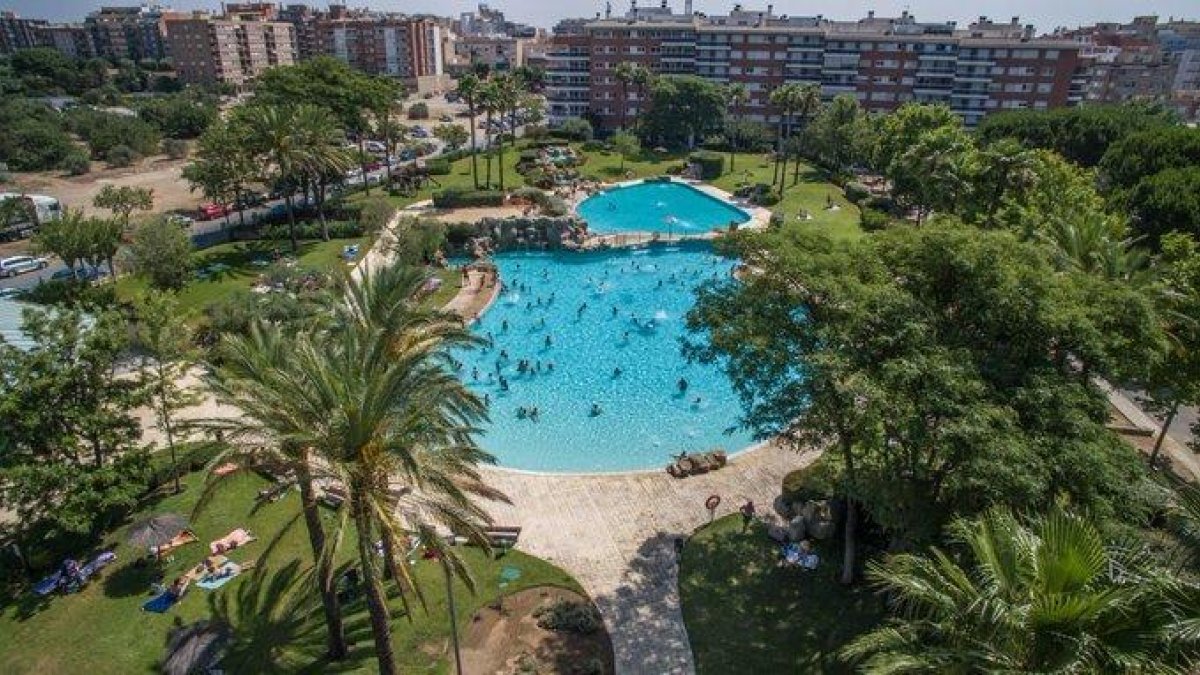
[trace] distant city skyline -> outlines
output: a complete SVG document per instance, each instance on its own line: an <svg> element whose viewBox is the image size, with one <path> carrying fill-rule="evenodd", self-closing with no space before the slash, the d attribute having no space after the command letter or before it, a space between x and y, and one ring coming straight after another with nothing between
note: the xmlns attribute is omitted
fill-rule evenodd
<svg viewBox="0 0 1200 675"><path fill-rule="evenodd" d="M1059 26L1074 27L1101 21L1127 21L1136 15L1156 14L1163 20L1170 17L1200 20L1200 7L1195 0L1155 0L1151 2L1130 3L1124 0L1062 0L1053 4L1040 0L988 0L969 2L950 0L844 0L834 3L802 2L795 0L744 0L740 3L747 9L762 10L772 4L776 15L810 16L820 14L832 19L851 20L864 17L869 9L881 16L896 16L906 9L922 21L956 20L963 27L983 14L996 21L1009 21L1012 16L1020 16L1022 24L1034 23L1039 33L1048 32ZM510 20L548 28L562 18L591 17L605 10L603 0L556 0L552 13L546 10L547 0L494 0L486 4L504 12ZM80 21L87 13L104 5L127 6L142 3L119 0L57 0L49 4L43 0L0 0L0 10L11 10L26 18L43 18L53 21ZM346 0L340 3L354 8L363 6L382 11L399 11L457 17L460 13L474 10L478 3L473 0ZM711 14L727 13L736 3L732 0L693 0L694 10ZM156 3L178 9L220 9L219 0L175 0ZM623 14L629 7L628 0L612 2L613 15ZM668 3L678 12L682 11L684 0L673 0ZM640 0L640 6L657 6L661 0ZM318 7L327 7L328 1L304 3ZM285 5L298 0L285 0Z"/></svg>

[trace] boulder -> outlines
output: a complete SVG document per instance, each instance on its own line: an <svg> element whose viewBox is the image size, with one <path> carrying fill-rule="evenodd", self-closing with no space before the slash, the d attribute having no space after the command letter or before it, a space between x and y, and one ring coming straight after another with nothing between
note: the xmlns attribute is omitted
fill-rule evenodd
<svg viewBox="0 0 1200 675"><path fill-rule="evenodd" d="M820 521L808 527L808 532L814 539L823 540L828 539L834 535L834 523L831 521Z"/></svg>
<svg viewBox="0 0 1200 675"><path fill-rule="evenodd" d="M834 522L832 510L827 500L816 500L805 503L803 510L803 515L809 532L815 539L826 539L833 535L834 527Z"/></svg>
<svg viewBox="0 0 1200 675"><path fill-rule="evenodd" d="M776 525L770 525L767 529L767 536L774 541L780 543L784 543L788 538L788 530L782 526Z"/></svg>
<svg viewBox="0 0 1200 675"><path fill-rule="evenodd" d="M776 497L773 503L773 509L783 520L789 520L794 515L792 511L792 504L782 495Z"/></svg>
<svg viewBox="0 0 1200 675"><path fill-rule="evenodd" d="M804 539L808 533L808 528L804 518L801 516L796 516L789 522L788 529L788 537L793 541L800 541Z"/></svg>

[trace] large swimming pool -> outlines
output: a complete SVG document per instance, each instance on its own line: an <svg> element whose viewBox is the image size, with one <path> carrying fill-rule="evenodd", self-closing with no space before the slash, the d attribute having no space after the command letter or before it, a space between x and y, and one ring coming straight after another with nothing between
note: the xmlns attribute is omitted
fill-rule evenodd
<svg viewBox="0 0 1200 675"><path fill-rule="evenodd" d="M707 243L595 252L508 252L495 256L506 289L472 330L492 340L492 347L461 354L463 379L490 402L491 419L478 440L508 468L551 472L614 471L665 467L673 453L715 449L740 450L752 441L748 433L733 428L741 408L721 367L687 363L680 352L680 339L685 333L684 315L694 302L694 287L709 280L729 277L734 261L715 255Z"/></svg>
<svg viewBox="0 0 1200 675"><path fill-rule="evenodd" d="M707 233L717 228L726 229L732 221L741 225L751 219L745 211L683 183L659 181L649 181L609 189L589 197L579 204L576 212L588 222L590 230L597 233L642 232L659 232L677 235L693 235Z"/></svg>

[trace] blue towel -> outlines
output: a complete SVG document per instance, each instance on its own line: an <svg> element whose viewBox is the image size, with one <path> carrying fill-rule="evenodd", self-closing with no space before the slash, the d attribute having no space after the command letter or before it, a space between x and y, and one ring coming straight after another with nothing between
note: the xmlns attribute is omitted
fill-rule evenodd
<svg viewBox="0 0 1200 675"><path fill-rule="evenodd" d="M62 582L63 577L60 571L47 577L36 584L33 588L34 592L40 596L46 596L58 589Z"/></svg>
<svg viewBox="0 0 1200 675"><path fill-rule="evenodd" d="M146 602L142 606L143 610L156 613L166 613L179 599L172 591L167 591Z"/></svg>
<svg viewBox="0 0 1200 675"><path fill-rule="evenodd" d="M195 585L206 590L216 590L230 581L240 573L240 565L229 560L221 569L222 574L218 576L207 576L199 581L195 582Z"/></svg>

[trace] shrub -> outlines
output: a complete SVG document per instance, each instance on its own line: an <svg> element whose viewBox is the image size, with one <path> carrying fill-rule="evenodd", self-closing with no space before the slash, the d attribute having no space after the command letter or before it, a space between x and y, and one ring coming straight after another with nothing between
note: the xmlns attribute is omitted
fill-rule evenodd
<svg viewBox="0 0 1200 675"><path fill-rule="evenodd" d="M553 187L554 182L550 175L539 169L531 171L526 174L524 179L527 185L537 188L547 189Z"/></svg>
<svg viewBox="0 0 1200 675"><path fill-rule="evenodd" d="M61 161L60 168L72 176L86 175L90 170L91 162L87 152L80 150L73 150Z"/></svg>
<svg viewBox="0 0 1200 675"><path fill-rule="evenodd" d="M429 109L427 104L422 102L418 102L410 106L407 114L409 119L418 120L429 119Z"/></svg>
<svg viewBox="0 0 1200 675"><path fill-rule="evenodd" d="M870 196L869 189L863 184L858 182L850 181L845 184L843 189L846 199L851 202L856 204Z"/></svg>
<svg viewBox="0 0 1200 675"><path fill-rule="evenodd" d="M590 140L583 143L581 147L583 151L596 152L604 151L606 148L605 144L601 141L595 140Z"/></svg>
<svg viewBox="0 0 1200 675"><path fill-rule="evenodd" d="M803 501L828 498L834 494L834 487L838 480L836 463L819 458L808 466L792 471L784 477L782 484L782 494L785 499L791 502Z"/></svg>
<svg viewBox="0 0 1200 675"><path fill-rule="evenodd" d="M750 198L751 203L760 206L773 206L779 203L782 198L779 192L774 189L768 189L763 191L757 191L753 192Z"/></svg>
<svg viewBox="0 0 1200 675"><path fill-rule="evenodd" d="M364 234L364 225L360 222L337 220L327 221L327 228L331 238L340 239L358 237ZM296 225L297 239L318 239L322 237L322 229L320 223L316 221L305 221ZM290 236L288 225L284 224L269 225L261 231L260 238L270 240L288 240Z"/></svg>
<svg viewBox="0 0 1200 675"><path fill-rule="evenodd" d="M862 208L860 215L860 223L863 230L868 232L881 230L887 227L890 222L889 216L884 212L869 208Z"/></svg>
<svg viewBox="0 0 1200 675"><path fill-rule="evenodd" d="M138 158L138 154L131 148L125 145L117 145L108 150L105 156L106 160L111 167L127 167L132 165Z"/></svg>
<svg viewBox="0 0 1200 675"><path fill-rule="evenodd" d="M433 203L436 208L462 208L500 206L504 203L504 193L497 191L481 191L450 189L433 193Z"/></svg>
<svg viewBox="0 0 1200 675"><path fill-rule="evenodd" d="M556 130L557 134L563 137L575 140L586 141L591 140L594 134L592 124L585 119L579 118L571 118L564 121L560 127Z"/></svg>
<svg viewBox="0 0 1200 675"><path fill-rule="evenodd" d="M724 163L724 155L715 152L701 151L692 154L689 158L691 163L699 165L700 169L700 178L707 180L711 180L719 177L723 173Z"/></svg>
<svg viewBox="0 0 1200 675"><path fill-rule="evenodd" d="M455 249L460 249L464 247L472 237L476 237L477 233L475 226L471 223L451 223L446 227L445 237L448 247Z"/></svg>
<svg viewBox="0 0 1200 675"><path fill-rule="evenodd" d="M451 172L451 163L443 158L439 158L435 159L432 159L425 162L425 168L428 174L433 175L449 175Z"/></svg>
<svg viewBox="0 0 1200 675"><path fill-rule="evenodd" d="M777 212L772 212L769 221L769 225L772 227L782 227L785 223L785 219L783 215Z"/></svg>
<svg viewBox="0 0 1200 675"><path fill-rule="evenodd" d="M589 602L580 602L561 599L538 608L534 613L539 627L548 630L580 634L587 634L594 633L602 627L602 620L597 610Z"/></svg>
<svg viewBox="0 0 1200 675"><path fill-rule="evenodd" d="M387 224L395 211L395 207L386 198L378 197L372 197L363 201L357 217L365 232L378 232Z"/></svg>
<svg viewBox="0 0 1200 675"><path fill-rule="evenodd" d="M524 134L524 138L528 140L541 140L546 138L549 134L549 129L543 125L526 125Z"/></svg>
<svg viewBox="0 0 1200 675"><path fill-rule="evenodd" d="M162 153L173 159L182 159L188 157L188 144L182 140L174 138L167 138L162 143Z"/></svg>
<svg viewBox="0 0 1200 675"><path fill-rule="evenodd" d="M861 205L863 208L867 208L888 213L894 212L895 208L895 202L892 198L885 196L871 196L865 200Z"/></svg>

